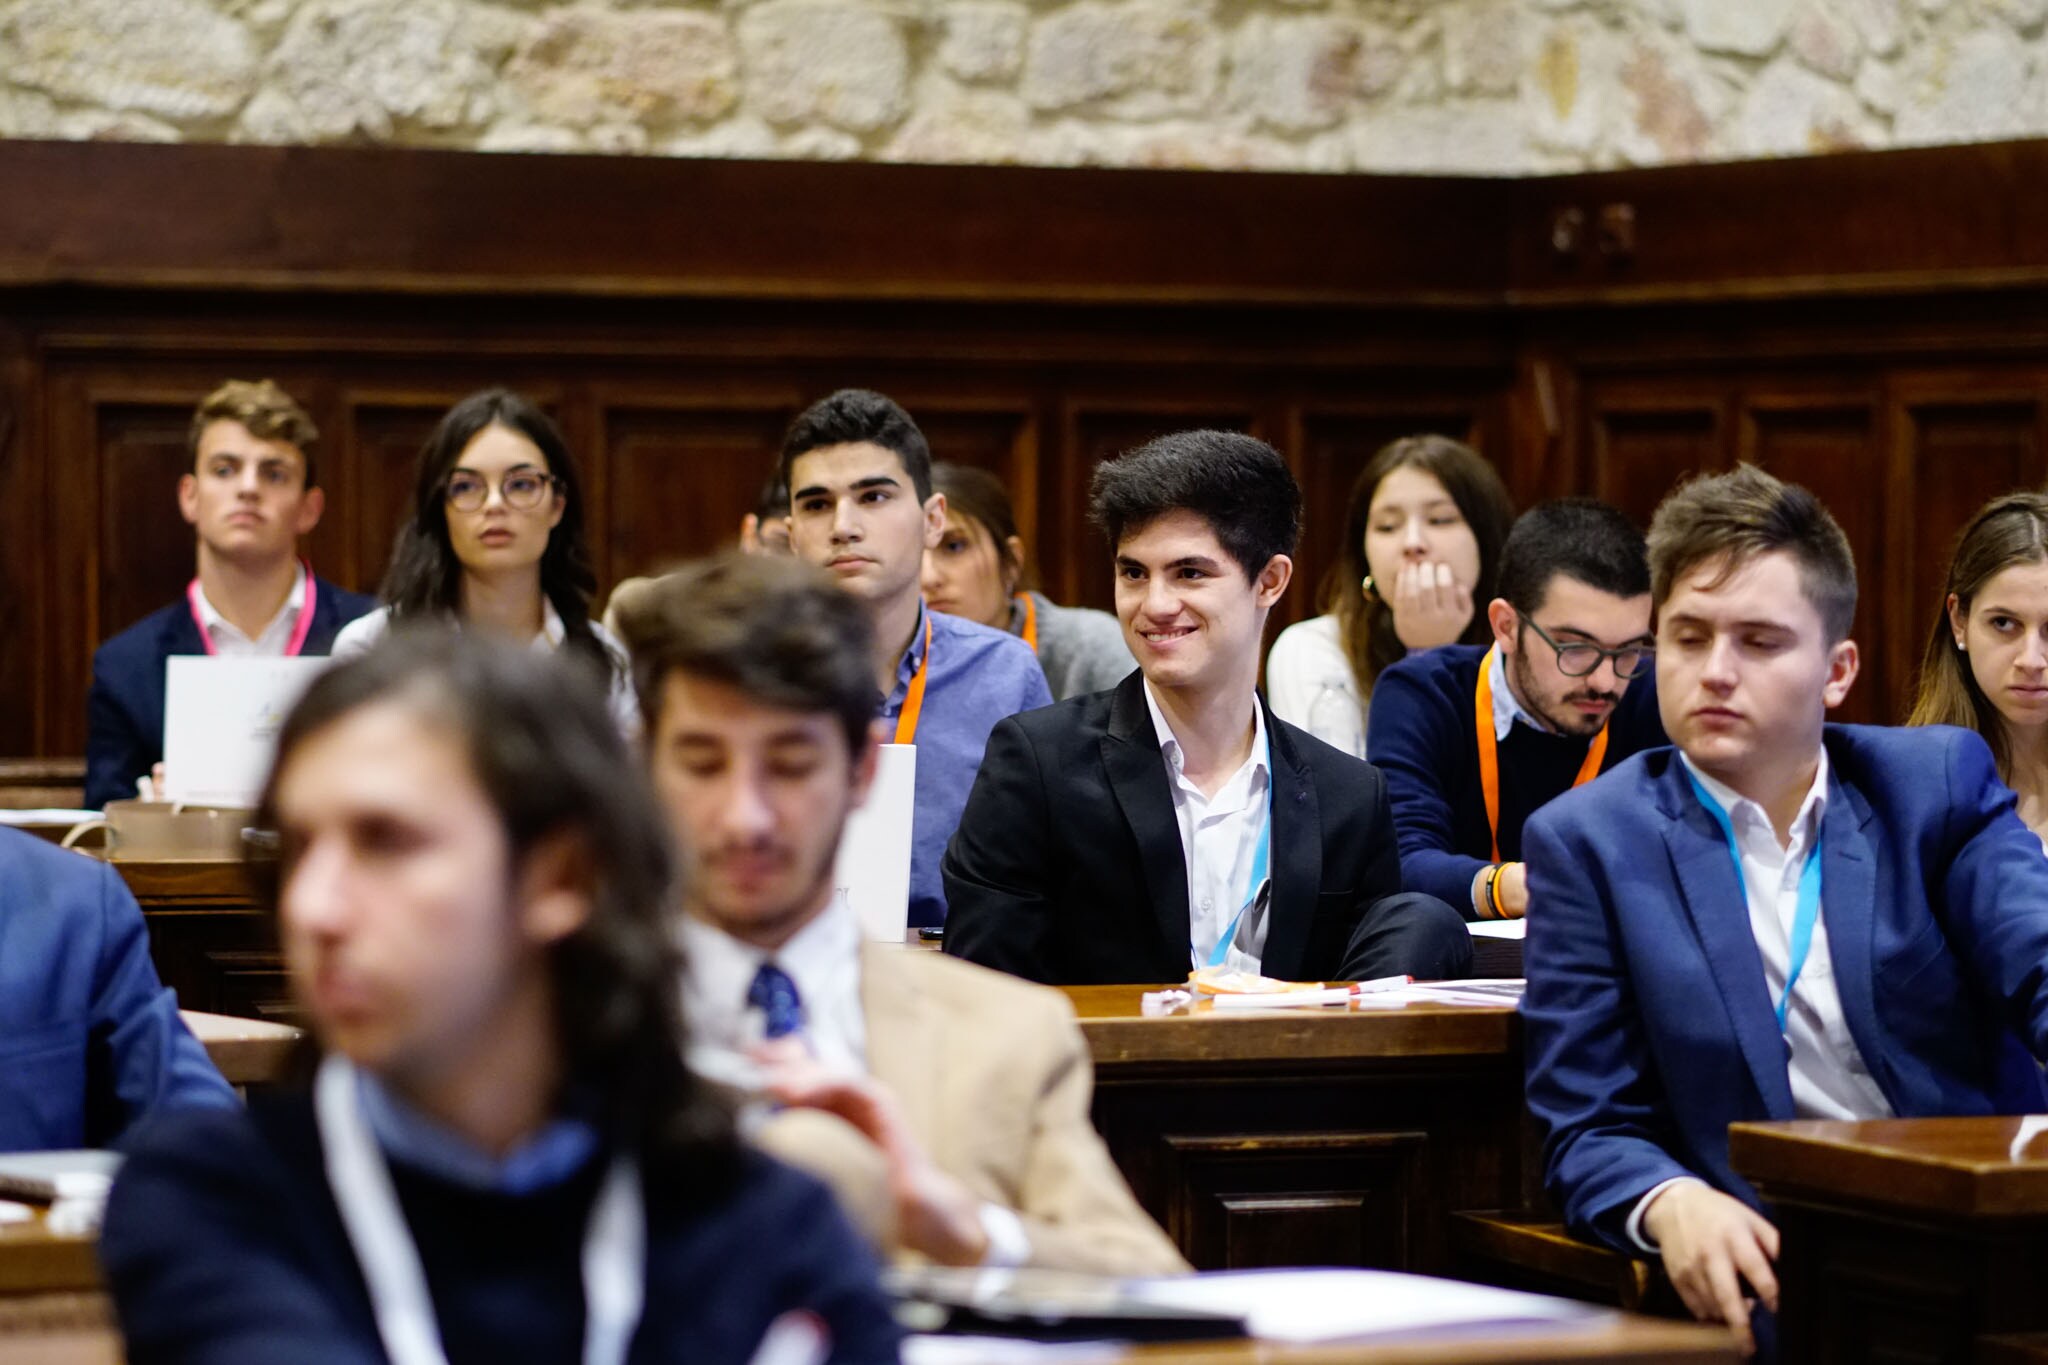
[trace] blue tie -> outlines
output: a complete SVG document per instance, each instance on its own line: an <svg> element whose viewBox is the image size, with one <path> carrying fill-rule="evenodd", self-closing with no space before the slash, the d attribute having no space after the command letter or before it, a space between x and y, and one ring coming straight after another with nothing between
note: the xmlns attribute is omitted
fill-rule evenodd
<svg viewBox="0 0 2048 1365"><path fill-rule="evenodd" d="M801 1031L805 1022L803 1005L794 980L773 962L763 962L750 986L747 999L749 1006L761 1010L765 1018L765 1038L776 1039Z"/></svg>

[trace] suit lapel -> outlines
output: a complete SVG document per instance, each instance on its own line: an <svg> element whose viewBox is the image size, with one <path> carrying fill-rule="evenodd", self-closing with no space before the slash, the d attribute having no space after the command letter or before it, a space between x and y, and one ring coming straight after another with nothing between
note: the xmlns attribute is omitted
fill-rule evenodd
<svg viewBox="0 0 2048 1365"><path fill-rule="evenodd" d="M1311 927L1322 880L1319 804L1311 770L1267 707L1265 715L1273 790L1271 861L1272 897L1262 961L1262 973L1285 979L1299 979L1308 950Z"/></svg>
<svg viewBox="0 0 2048 1365"><path fill-rule="evenodd" d="M1667 789L1665 838L1688 913L1718 987L1741 1050L1770 1117L1789 1120L1794 1114L1784 1043L1776 1029L1761 960L1749 922L1746 899L1728 843L1716 823L1690 791L1682 761L1673 754L1668 779L1679 786L1675 793Z"/></svg>
<svg viewBox="0 0 2048 1365"><path fill-rule="evenodd" d="M1143 674L1134 673L1116 690L1101 750L1107 778L1138 846L1144 879L1153 913L1169 952L1185 953L1190 931L1185 858L1159 743L1143 693Z"/></svg>
<svg viewBox="0 0 2048 1365"><path fill-rule="evenodd" d="M907 954L926 950L863 942L860 949L862 1010L867 1033L866 1050L869 1073L893 1092L911 1129L930 1145L943 1139L935 1108L944 1089L947 1048L933 1044L944 1033L944 1021L936 1019L915 978L915 964L904 959Z"/></svg>
<svg viewBox="0 0 2048 1365"><path fill-rule="evenodd" d="M1874 815L1862 796L1842 783L1837 767L1830 763L1829 799L1823 821L1821 922L1825 925L1837 994L1851 1036L1896 1110L1899 1102L1889 1081L1874 1000L1874 956L1876 873L1875 857L1865 828Z"/></svg>

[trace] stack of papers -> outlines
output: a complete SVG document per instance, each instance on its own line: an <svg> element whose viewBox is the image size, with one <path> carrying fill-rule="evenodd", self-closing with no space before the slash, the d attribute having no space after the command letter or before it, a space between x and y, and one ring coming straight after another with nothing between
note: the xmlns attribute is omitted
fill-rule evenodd
<svg viewBox="0 0 2048 1365"><path fill-rule="evenodd" d="M1592 1305L1462 1282L1384 1271L1349 1269L1313 1269L1227 1272L1128 1283L1130 1296L1163 1305L1242 1315L1255 1339L1298 1344L1351 1340L1374 1336L1511 1324L1569 1322L1601 1313Z"/></svg>

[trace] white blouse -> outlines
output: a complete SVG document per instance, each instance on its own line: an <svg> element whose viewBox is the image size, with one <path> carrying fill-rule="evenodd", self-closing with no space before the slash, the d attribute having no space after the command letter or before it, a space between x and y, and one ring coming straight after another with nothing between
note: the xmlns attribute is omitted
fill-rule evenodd
<svg viewBox="0 0 2048 1365"><path fill-rule="evenodd" d="M1270 650L1266 670L1267 697L1275 715L1338 749L1362 759L1366 758L1366 711L1351 666L1341 646L1337 616L1325 614L1294 625L1281 632Z"/></svg>

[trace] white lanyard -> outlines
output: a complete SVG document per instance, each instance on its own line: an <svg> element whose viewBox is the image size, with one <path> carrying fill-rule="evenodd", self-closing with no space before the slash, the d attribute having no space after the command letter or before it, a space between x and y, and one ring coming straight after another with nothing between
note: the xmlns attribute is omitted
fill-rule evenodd
<svg viewBox="0 0 2048 1365"><path fill-rule="evenodd" d="M394 1191L387 1162L362 1112L356 1071L346 1059L331 1053L321 1064L315 1084L315 1113L325 1155L326 1172L346 1233L365 1280L381 1340L392 1365L447 1365L425 1276ZM586 1319L583 1359L586 1365L622 1365L642 1312L646 1279L645 1216L637 1162L623 1153L612 1160L590 1216L581 1255Z"/></svg>

